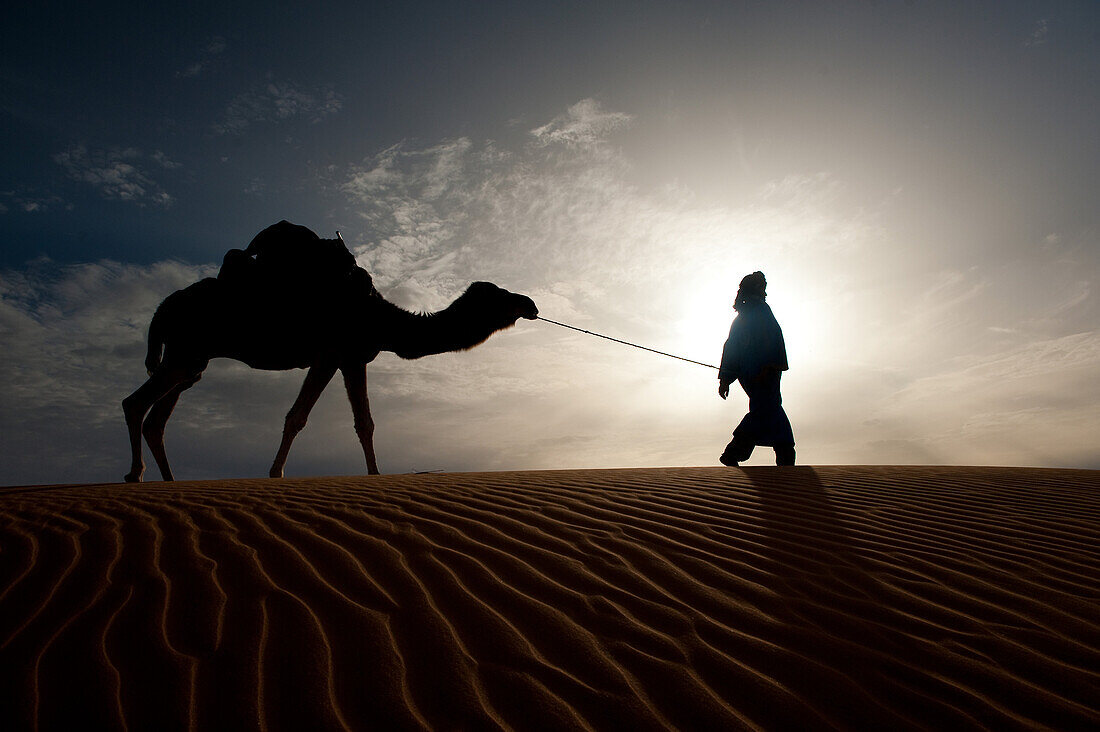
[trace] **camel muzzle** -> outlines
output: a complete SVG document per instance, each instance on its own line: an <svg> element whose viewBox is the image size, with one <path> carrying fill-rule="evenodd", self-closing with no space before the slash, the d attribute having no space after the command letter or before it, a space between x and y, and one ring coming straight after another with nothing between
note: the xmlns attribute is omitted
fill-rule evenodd
<svg viewBox="0 0 1100 732"><path fill-rule="evenodd" d="M525 296L520 296L522 299L518 309L519 313L519 317L530 320L536 320L538 317L538 309L533 300Z"/></svg>

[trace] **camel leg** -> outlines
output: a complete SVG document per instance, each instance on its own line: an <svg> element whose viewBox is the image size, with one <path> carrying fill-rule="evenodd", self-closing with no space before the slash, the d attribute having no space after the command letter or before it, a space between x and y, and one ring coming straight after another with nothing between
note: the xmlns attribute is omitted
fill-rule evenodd
<svg viewBox="0 0 1100 732"><path fill-rule="evenodd" d="M174 480L167 458L164 446L164 433L166 424L182 392L194 385L202 377L196 377L190 380L180 383L154 404L145 419L142 426L142 432L153 456L159 468L164 481L170 481Z"/></svg>
<svg viewBox="0 0 1100 732"><path fill-rule="evenodd" d="M174 389L182 382L195 378L205 367L205 363L202 367L191 369L175 366L162 366L152 373L146 382L125 399L122 403L130 439L132 462L130 471L125 477L126 482L141 482L144 470L144 464L142 454L142 425L146 414L155 403Z"/></svg>
<svg viewBox="0 0 1100 732"><path fill-rule="evenodd" d="M354 420L354 427L363 449L369 474L379 474L373 443L374 423L370 413L368 397L365 364L358 364L341 368L349 400L352 408Z"/></svg>
<svg viewBox="0 0 1100 732"><path fill-rule="evenodd" d="M291 445L297 434L304 428L311 410L336 371L336 367L327 365L315 365L310 367L295 403L287 414L281 443L269 473L271 478L281 478Z"/></svg>

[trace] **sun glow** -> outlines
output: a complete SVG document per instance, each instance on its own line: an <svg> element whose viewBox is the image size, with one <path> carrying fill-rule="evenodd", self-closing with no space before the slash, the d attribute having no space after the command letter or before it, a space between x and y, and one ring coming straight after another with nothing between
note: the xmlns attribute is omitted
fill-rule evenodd
<svg viewBox="0 0 1100 732"><path fill-rule="evenodd" d="M691 283L685 287L680 300L681 308L675 324L675 344L684 356L718 366L722 345L727 335L734 313L732 307L736 286L731 290L728 283L716 277L708 276Z"/></svg>

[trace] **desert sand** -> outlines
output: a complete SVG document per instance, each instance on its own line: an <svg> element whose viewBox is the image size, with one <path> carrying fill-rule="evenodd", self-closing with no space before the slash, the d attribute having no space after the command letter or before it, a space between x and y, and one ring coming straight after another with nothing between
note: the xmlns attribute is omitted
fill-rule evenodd
<svg viewBox="0 0 1100 732"><path fill-rule="evenodd" d="M1009 468L838 466L551 471L0 488L0 729L544 729L1099 728L1100 719L1100 472Z"/></svg>

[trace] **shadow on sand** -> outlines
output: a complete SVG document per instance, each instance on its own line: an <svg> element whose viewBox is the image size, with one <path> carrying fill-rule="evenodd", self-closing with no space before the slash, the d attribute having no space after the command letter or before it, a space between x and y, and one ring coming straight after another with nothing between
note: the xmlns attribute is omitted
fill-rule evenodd
<svg viewBox="0 0 1100 732"><path fill-rule="evenodd" d="M875 576L868 554L875 551L852 523L851 514L841 509L813 467L761 467L741 469L759 497L766 569L774 575L770 588L781 598L774 609L784 625L784 645L809 667L807 673L821 688L812 694L818 707L827 717L844 725L897 726L900 716L924 722L958 722L957 715L938 711L928 700L947 693L949 685L919 670L937 667L920 659L919 644L894 604L897 600ZM831 706L830 698L846 700Z"/></svg>
<svg viewBox="0 0 1100 732"><path fill-rule="evenodd" d="M1008 719L1067 729L1081 723L1081 708L1056 696L1077 683L1065 679L1050 687L1063 670L1027 646L1042 631L1019 614L1025 602L1010 589L1013 577L999 575L990 563L1003 548L969 541L963 526L982 533L980 525L941 511L936 498L911 494L888 474L890 496L875 496L866 485L850 486L838 477L826 484L812 467L751 467L741 469L759 497L762 568L772 574L768 587L779 596L772 610L783 626L781 643L815 681L809 696L826 717L844 727L895 728L906 723L925 728L1002 728Z"/></svg>

